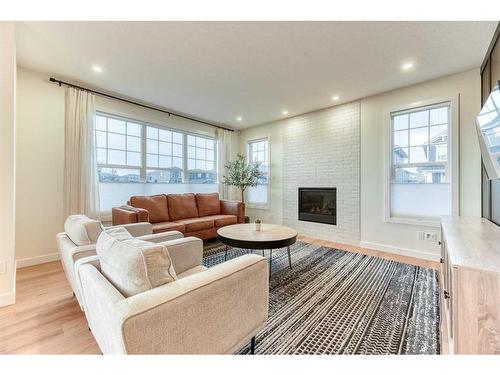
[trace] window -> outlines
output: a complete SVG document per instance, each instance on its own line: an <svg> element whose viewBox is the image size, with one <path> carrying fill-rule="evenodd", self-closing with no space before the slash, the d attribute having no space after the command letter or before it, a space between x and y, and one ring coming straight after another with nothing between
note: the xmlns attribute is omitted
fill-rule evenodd
<svg viewBox="0 0 500 375"><path fill-rule="evenodd" d="M215 184L217 180L216 151L217 147L215 138L192 135L188 133L105 114L99 113L96 117L96 149L100 182L112 182L157 184L164 183L169 184L194 183Z"/></svg>
<svg viewBox="0 0 500 375"><path fill-rule="evenodd" d="M391 112L391 160L390 183L390 217L434 219L442 215L451 215L451 174L449 151L451 149L449 140L450 124L450 103L448 102L405 111Z"/></svg>
<svg viewBox="0 0 500 375"><path fill-rule="evenodd" d="M141 168L141 125L136 123L111 117L106 117L98 115L96 118L96 148L100 182L140 182Z"/></svg>
<svg viewBox="0 0 500 375"><path fill-rule="evenodd" d="M249 188L247 192L247 200L249 205L260 206L267 206L269 199L269 142L267 138L263 139L248 141L248 163L259 163L261 172L263 173L263 177L260 180L258 186Z"/></svg>
<svg viewBox="0 0 500 375"><path fill-rule="evenodd" d="M187 148L188 156L187 160L188 164L188 179L190 183L194 183L211 184L216 183L217 179L216 162L216 145L214 139L191 135L187 135Z"/></svg>
<svg viewBox="0 0 500 375"><path fill-rule="evenodd" d="M146 182L151 183L183 183L183 156L184 134L179 132L159 128L151 126L146 126Z"/></svg>

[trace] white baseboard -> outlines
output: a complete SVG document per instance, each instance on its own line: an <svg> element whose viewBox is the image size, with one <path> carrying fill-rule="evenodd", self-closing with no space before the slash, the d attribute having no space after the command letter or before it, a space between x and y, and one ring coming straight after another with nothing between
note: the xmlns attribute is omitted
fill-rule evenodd
<svg viewBox="0 0 500 375"><path fill-rule="evenodd" d="M364 241L360 241L360 247L392 253L405 256L434 261L440 261L440 255L436 253L432 253L419 250L403 248L396 247L372 242Z"/></svg>
<svg viewBox="0 0 500 375"><path fill-rule="evenodd" d="M22 268L41 264L59 260L60 259L59 254L58 252L54 253L33 257L20 259L16 260L16 268Z"/></svg>
<svg viewBox="0 0 500 375"><path fill-rule="evenodd" d="M14 304L15 302L15 292L8 292L10 293L5 293L1 295L0 296L0 307L2 307Z"/></svg>
<svg viewBox="0 0 500 375"><path fill-rule="evenodd" d="M16 279L17 271L18 270L14 269L14 274L12 287L12 291L0 295L0 308L6 306L10 305L15 304L16 294Z"/></svg>

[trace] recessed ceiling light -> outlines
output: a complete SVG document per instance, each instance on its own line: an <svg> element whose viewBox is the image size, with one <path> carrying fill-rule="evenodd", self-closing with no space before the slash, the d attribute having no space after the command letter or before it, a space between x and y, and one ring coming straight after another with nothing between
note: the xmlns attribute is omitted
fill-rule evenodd
<svg viewBox="0 0 500 375"><path fill-rule="evenodd" d="M102 67L95 65L93 65L92 68L93 71L97 73L102 73L103 71Z"/></svg>
<svg viewBox="0 0 500 375"><path fill-rule="evenodd" d="M408 61L403 63L402 63L400 68L404 71L409 71L413 69L415 65L414 62L410 61Z"/></svg>
<svg viewBox="0 0 500 375"><path fill-rule="evenodd" d="M235 119L240 122L242 121L242 117L240 116L239 116Z"/></svg>
<svg viewBox="0 0 500 375"><path fill-rule="evenodd" d="M282 113L282 115L288 115L289 111L288 113L288 110L283 110Z"/></svg>
<svg viewBox="0 0 500 375"><path fill-rule="evenodd" d="M339 100L339 96L335 95L337 96L333 96L332 99L334 101L338 101Z"/></svg>

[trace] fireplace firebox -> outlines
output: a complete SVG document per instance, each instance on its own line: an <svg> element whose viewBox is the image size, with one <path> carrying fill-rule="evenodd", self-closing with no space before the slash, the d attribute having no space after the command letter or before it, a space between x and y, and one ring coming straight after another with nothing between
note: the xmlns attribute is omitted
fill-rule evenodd
<svg viewBox="0 0 500 375"><path fill-rule="evenodd" d="M336 225L336 188L298 188L298 220L313 222Z"/></svg>

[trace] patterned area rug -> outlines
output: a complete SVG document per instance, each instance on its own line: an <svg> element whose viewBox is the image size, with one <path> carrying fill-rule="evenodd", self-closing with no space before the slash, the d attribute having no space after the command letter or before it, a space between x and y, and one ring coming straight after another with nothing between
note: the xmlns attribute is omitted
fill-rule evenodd
<svg viewBox="0 0 500 375"><path fill-rule="evenodd" d="M266 326L256 337L256 354L439 354L439 301L437 271L383 259L300 242L291 247L293 268L289 270L286 249L273 250L273 272L270 282L270 305L269 316ZM204 263L208 268L224 261L223 245L216 241L205 245ZM230 249L228 259L243 255L249 251L242 249ZM249 347L241 349L240 354L248 353ZM256 250L256 254L262 254L261 250ZM264 251L267 258L270 252Z"/></svg>

